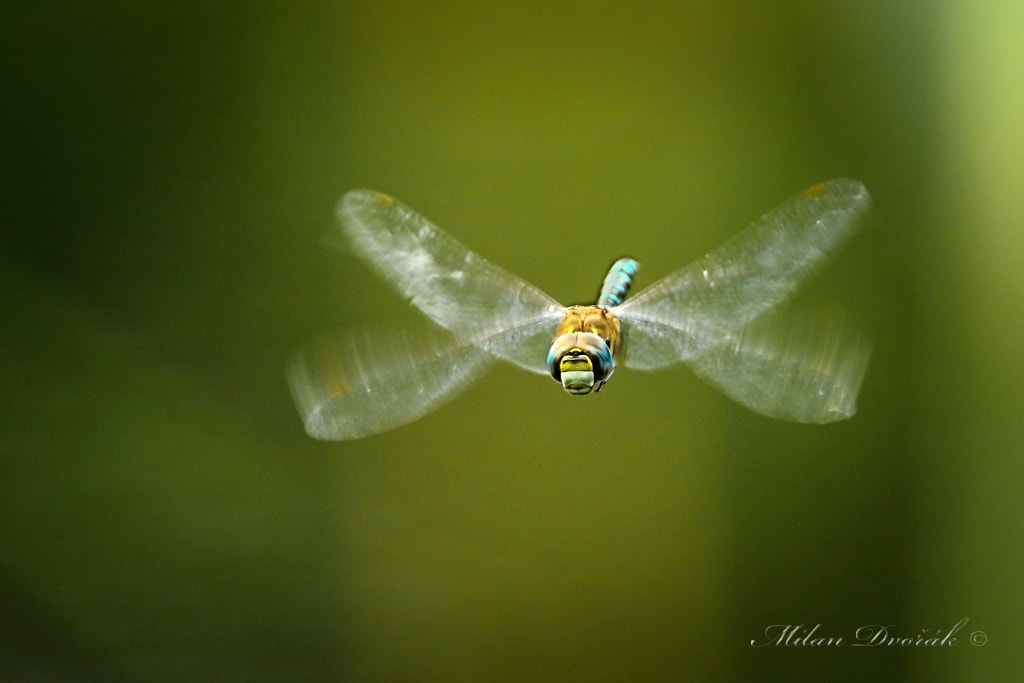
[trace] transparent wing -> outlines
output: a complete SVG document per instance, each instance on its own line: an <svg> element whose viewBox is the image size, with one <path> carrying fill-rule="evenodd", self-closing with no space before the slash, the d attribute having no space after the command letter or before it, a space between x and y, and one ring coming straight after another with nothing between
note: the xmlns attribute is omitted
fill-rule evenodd
<svg viewBox="0 0 1024 683"><path fill-rule="evenodd" d="M455 334L459 341L467 341L516 328L523 328L521 343L528 344L540 328L558 320L564 309L553 299L535 287L483 259L410 209L387 195L367 190L355 190L344 195L335 209L340 229L356 251L415 306L435 322ZM518 352L516 345L503 344L491 352L533 372L545 372L546 347L535 357Z"/></svg>
<svg viewBox="0 0 1024 683"><path fill-rule="evenodd" d="M795 292L800 283L815 271L837 247L851 235L858 219L870 205L869 195L861 183L847 179L836 179L809 188L763 216L717 250L647 288L614 310L623 323L626 336L625 365L640 369L653 369L696 356L727 341L730 334L784 301Z"/></svg>
<svg viewBox="0 0 1024 683"><path fill-rule="evenodd" d="M411 422L446 403L480 377L498 357L522 357L534 364L538 357L543 368L551 338L550 324L516 327L466 342L441 329L435 328L429 330L363 331L342 337L320 339L295 356L287 370L288 383L308 434L315 438L329 440L350 440L380 433Z"/></svg>
<svg viewBox="0 0 1024 683"><path fill-rule="evenodd" d="M870 345L867 339L845 319L835 314L813 316L786 311L767 313L729 336L724 343L687 361L696 373L737 401L759 413L772 417L812 423L826 423L850 418L856 410L856 399L870 357Z"/></svg>
<svg viewBox="0 0 1024 683"><path fill-rule="evenodd" d="M294 358L287 371L288 382L308 434L316 439L335 440L355 439L386 431L417 419L454 397L479 375L495 358L477 346L457 343L451 336L437 332L416 334L405 331L365 332L348 337L330 340L320 340Z"/></svg>

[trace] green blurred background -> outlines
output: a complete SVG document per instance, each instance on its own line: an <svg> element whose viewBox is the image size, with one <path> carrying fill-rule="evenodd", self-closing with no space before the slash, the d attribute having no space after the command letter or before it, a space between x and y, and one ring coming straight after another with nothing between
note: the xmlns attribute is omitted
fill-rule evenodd
<svg viewBox="0 0 1024 683"><path fill-rule="evenodd" d="M1024 209L1024 5L1011 1L889 2L680 3L391 3L7 2L0 9L0 275L2 279L0 669L4 680L867 680L1000 681L1020 675L1024 629L1020 581L1022 512ZM620 371L601 396L570 400L554 383L503 365L434 415L391 433L352 443L319 443L305 437L282 376L288 355L316 333L415 322L416 315L351 256L321 247L338 195L366 186L396 195L479 252L567 303L591 299L608 262L627 253L642 262L640 287L701 255L804 186L838 175L861 179L876 199L867 228L809 287L801 302L849 308L872 332L876 347L855 419L833 426L802 426L759 418L679 369L653 374ZM860 625L885 624L901 635L942 632L969 617L953 648L750 647L772 624L822 625L818 635L851 636Z"/></svg>

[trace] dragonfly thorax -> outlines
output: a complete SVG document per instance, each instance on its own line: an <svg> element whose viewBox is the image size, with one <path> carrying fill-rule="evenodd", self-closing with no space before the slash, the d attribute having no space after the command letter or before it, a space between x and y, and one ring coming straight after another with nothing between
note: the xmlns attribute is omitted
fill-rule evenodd
<svg viewBox="0 0 1024 683"><path fill-rule="evenodd" d="M547 359L548 370L555 381L560 381L567 392L576 395L584 395L599 390L615 370L615 356L619 350L621 329L618 319L605 308L596 306L574 306L566 310L565 316L557 329Z"/></svg>

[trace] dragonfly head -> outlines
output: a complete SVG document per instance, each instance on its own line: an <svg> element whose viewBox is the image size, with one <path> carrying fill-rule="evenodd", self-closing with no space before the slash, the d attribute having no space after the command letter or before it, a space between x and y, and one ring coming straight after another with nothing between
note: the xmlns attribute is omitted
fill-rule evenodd
<svg viewBox="0 0 1024 683"><path fill-rule="evenodd" d="M556 381L560 381L567 392L576 395L584 395L599 390L611 375L614 369L614 363L609 345L600 337L592 333L566 333L556 338L550 348L547 361L549 372Z"/></svg>

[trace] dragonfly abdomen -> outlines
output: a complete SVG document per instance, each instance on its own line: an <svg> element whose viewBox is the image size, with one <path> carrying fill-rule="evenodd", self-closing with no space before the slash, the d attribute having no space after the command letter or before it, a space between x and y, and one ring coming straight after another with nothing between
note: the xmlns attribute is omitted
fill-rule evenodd
<svg viewBox="0 0 1024 683"><path fill-rule="evenodd" d="M613 307L621 304L624 300L640 265L632 258L621 258L613 264L605 278L596 305L600 307Z"/></svg>

